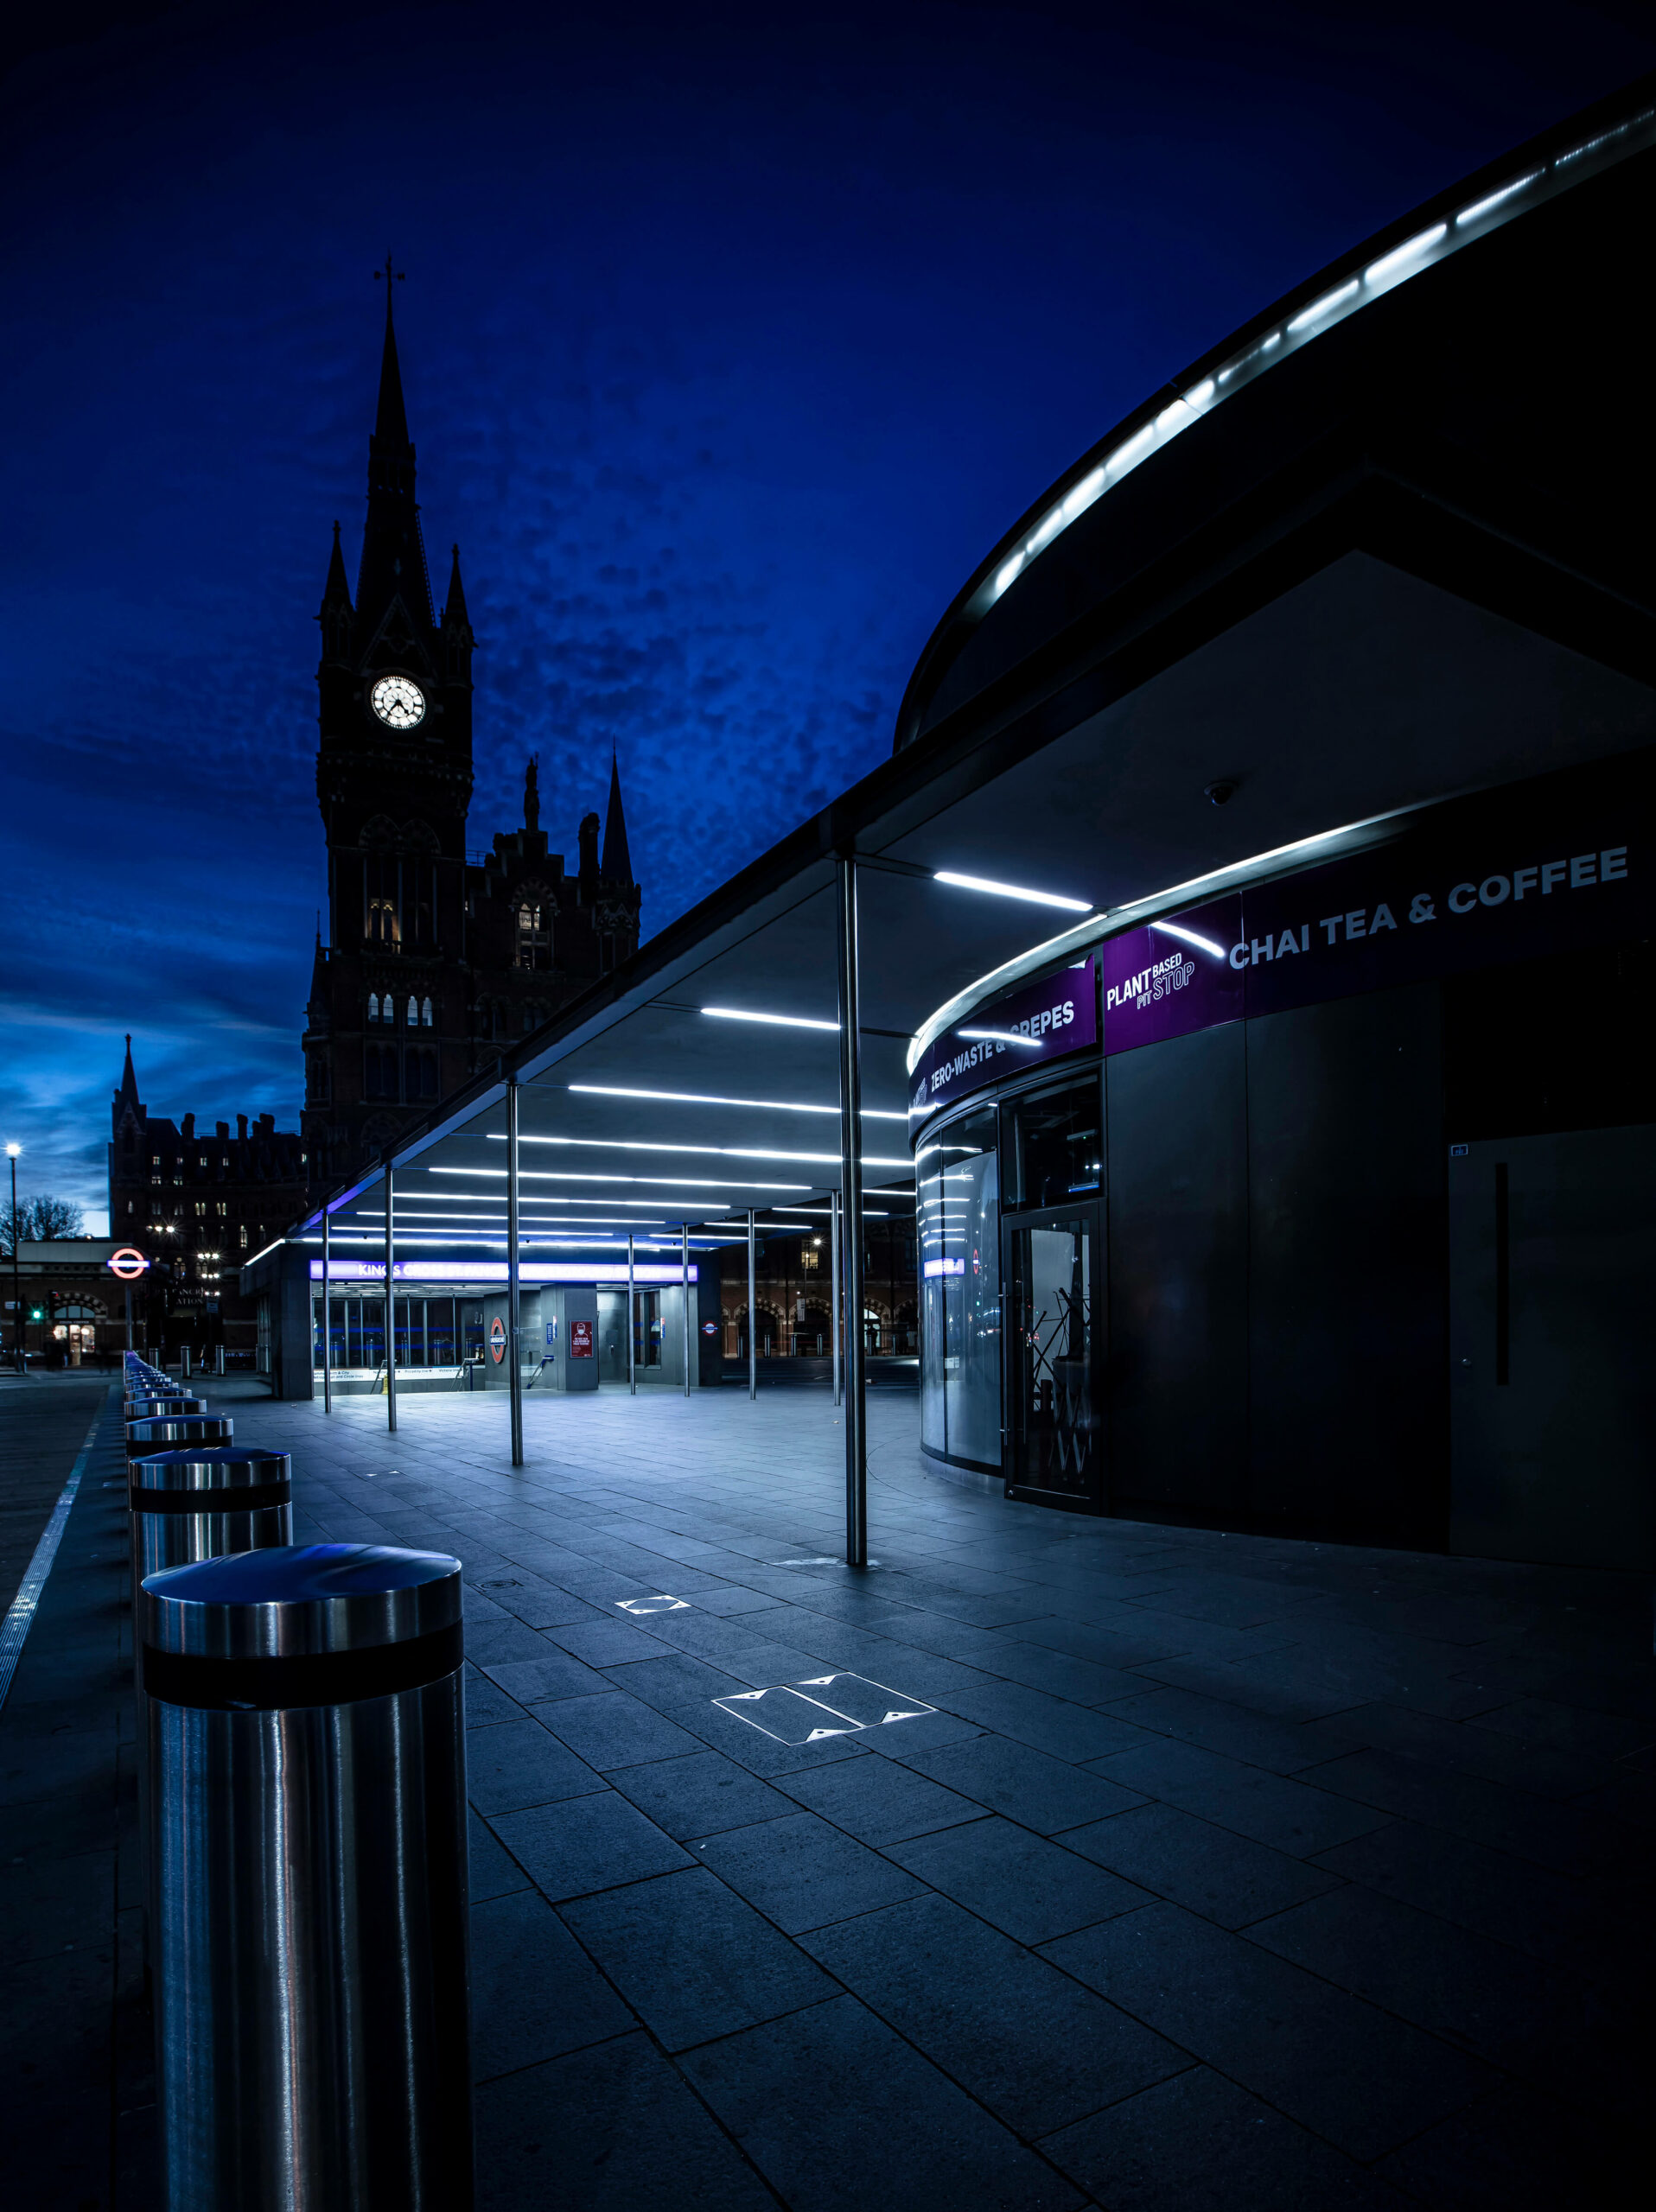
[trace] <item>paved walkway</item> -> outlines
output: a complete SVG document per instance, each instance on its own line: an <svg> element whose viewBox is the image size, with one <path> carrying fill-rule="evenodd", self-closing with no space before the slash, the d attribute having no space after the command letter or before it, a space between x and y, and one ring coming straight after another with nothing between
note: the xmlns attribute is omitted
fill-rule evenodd
<svg viewBox="0 0 1656 2212"><path fill-rule="evenodd" d="M504 1405L409 1401L391 1440L381 1405L248 1410L237 1432L283 1438L303 1471L303 1534L449 1548L468 1564L481 2198L486 2207L990 2207L1494 2206L1619 2202L1615 2152L1649 2096L1637 2008L1650 1987L1649 1830L1656 1695L1647 1583L1078 1520L961 1491L920 1471L913 1399L874 1402L868 1576L842 1567L843 1433L825 1396L531 1400L525 1473L506 1469ZM931 1712L812 1741L759 1700L750 1726L720 1700L846 1669L883 1689L839 1681L814 1694L871 1722L890 1704ZM664 1594L685 1610L629 1616L622 1604Z"/></svg>
<svg viewBox="0 0 1656 2212"><path fill-rule="evenodd" d="M466 1561L480 2203L491 2212L1026 2208L1514 2208L1641 2203L1652 1936L1648 1880L1656 1700L1648 1582L1086 1521L960 1491L921 1472L912 1397L874 1402L869 1574L834 1564L842 1534L842 1433L825 1399L785 1392L528 1402L526 1471L507 1469L503 1399L405 1399L392 1440L382 1401L235 1406L238 1438L294 1452L301 1535L450 1548Z"/></svg>

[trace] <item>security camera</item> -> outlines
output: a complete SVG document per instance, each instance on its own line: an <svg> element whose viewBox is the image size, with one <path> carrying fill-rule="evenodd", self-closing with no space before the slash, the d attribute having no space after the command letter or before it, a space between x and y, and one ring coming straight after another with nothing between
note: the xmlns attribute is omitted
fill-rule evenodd
<svg viewBox="0 0 1656 2212"><path fill-rule="evenodd" d="M1204 790L1204 795L1214 806L1223 806L1232 798L1238 787L1234 779L1220 779L1208 784Z"/></svg>

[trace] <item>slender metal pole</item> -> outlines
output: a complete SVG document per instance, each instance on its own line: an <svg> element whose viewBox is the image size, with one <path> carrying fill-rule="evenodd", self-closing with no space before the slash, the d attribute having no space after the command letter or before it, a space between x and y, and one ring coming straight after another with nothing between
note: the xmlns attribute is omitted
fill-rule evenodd
<svg viewBox="0 0 1656 2212"><path fill-rule="evenodd" d="M519 1094L516 1076L508 1077L506 1093L507 1119L507 1239L508 1298L507 1342L511 1464L515 1468L524 1465L522 1385L519 1338L520 1332L519 1152Z"/></svg>
<svg viewBox="0 0 1656 2212"><path fill-rule="evenodd" d="M16 1365L20 1374L26 1371L24 1324L21 1290L20 1263L20 1229L18 1217L16 1183L16 1147L11 1147L10 1154L11 1214L10 1218L10 1238L13 1261Z"/></svg>
<svg viewBox="0 0 1656 2212"><path fill-rule="evenodd" d="M838 1408L842 1401L841 1281L841 1225L839 1193L836 1191L830 1193L831 1236L830 1291L833 1405Z"/></svg>
<svg viewBox="0 0 1656 2212"><path fill-rule="evenodd" d="M757 1391L756 1314L756 1278L755 1211L750 1207L747 1211L748 1317L748 1380L750 1401L756 1401Z"/></svg>
<svg viewBox="0 0 1656 2212"><path fill-rule="evenodd" d="M397 1427L394 1300L394 1181L392 1166L388 1160L385 1173L385 1325L386 1388L388 1414L388 1432L394 1433Z"/></svg>
<svg viewBox="0 0 1656 2212"><path fill-rule="evenodd" d="M627 1241L627 1367L629 1394L636 1394L635 1344L634 1334L636 1323L634 1278L634 1236L629 1231Z"/></svg>
<svg viewBox="0 0 1656 2212"><path fill-rule="evenodd" d="M332 1414L331 1372L330 1256L330 1214L325 1205L323 1211L322 1235L322 1354L324 1413Z"/></svg>
<svg viewBox="0 0 1656 2212"><path fill-rule="evenodd" d="M684 1366L684 1394L689 1396L691 1386L691 1358L693 1338L691 1319L690 1234L687 1224L681 1225Z"/></svg>
<svg viewBox="0 0 1656 2212"><path fill-rule="evenodd" d="M126 1350L130 1352L134 1350L132 1297L131 1283L124 1286L124 1305Z"/></svg>
<svg viewBox="0 0 1656 2212"><path fill-rule="evenodd" d="M856 866L853 858L841 855L836 862L840 1042L841 1194L845 1312L846 1562L860 1568L867 1564L867 1454L863 1311L863 1213L862 1187L858 951Z"/></svg>

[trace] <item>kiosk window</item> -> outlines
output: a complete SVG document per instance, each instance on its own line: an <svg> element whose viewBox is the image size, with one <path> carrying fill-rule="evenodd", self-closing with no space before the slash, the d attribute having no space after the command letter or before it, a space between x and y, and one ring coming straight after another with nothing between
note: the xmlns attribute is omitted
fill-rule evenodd
<svg viewBox="0 0 1656 2212"><path fill-rule="evenodd" d="M1102 1185L1102 1086L1097 1075L1060 1090L1014 1099L1005 1108L1005 1205L1022 1208L1051 1208L1099 1192Z"/></svg>

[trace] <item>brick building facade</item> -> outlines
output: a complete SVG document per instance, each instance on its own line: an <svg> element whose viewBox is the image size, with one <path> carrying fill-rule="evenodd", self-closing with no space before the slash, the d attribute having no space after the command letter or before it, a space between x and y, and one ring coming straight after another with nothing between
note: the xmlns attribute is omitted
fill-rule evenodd
<svg viewBox="0 0 1656 2212"><path fill-rule="evenodd" d="M277 1236L306 1210L309 1164L300 1135L277 1130L273 1115L238 1116L234 1135L226 1120L199 1128L193 1112L176 1121L151 1114L140 1097L129 1038L121 1081L112 1099L108 1167L110 1230L116 1245L131 1243L152 1263L135 1294L135 1341L154 1355L187 1343L199 1354L223 1343L228 1352L252 1357L256 1344L256 1306L237 1289L238 1266Z"/></svg>

